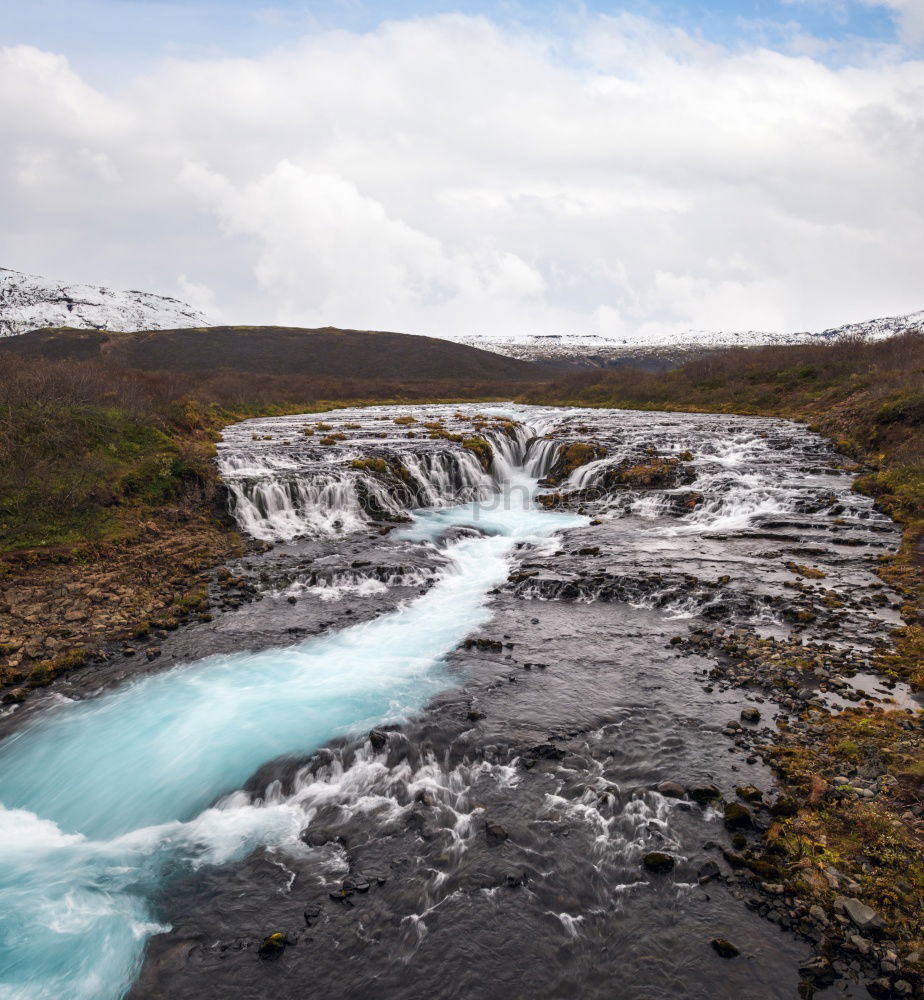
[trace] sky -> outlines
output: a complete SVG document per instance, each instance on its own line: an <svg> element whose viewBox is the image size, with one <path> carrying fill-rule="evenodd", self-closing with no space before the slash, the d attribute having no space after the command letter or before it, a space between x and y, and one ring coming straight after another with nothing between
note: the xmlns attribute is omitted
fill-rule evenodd
<svg viewBox="0 0 924 1000"><path fill-rule="evenodd" d="M604 2L387 0L166 2L158 0L0 0L0 266L70 281L148 290L185 299L218 322L340 326L453 336L549 334L681 335L686 329L808 331L924 308L924 0L740 0Z"/></svg>

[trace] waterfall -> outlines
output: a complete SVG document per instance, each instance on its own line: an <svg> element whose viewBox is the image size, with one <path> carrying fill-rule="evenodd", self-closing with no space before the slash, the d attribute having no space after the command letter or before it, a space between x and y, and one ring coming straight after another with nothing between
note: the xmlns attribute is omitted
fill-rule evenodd
<svg viewBox="0 0 924 1000"><path fill-rule="evenodd" d="M317 446L314 433L307 437L299 430L335 419L329 414L247 421L226 430L217 461L229 494L231 512L244 533L269 542L358 530L377 520L404 520L414 509L449 506L489 498L524 464L533 442L533 431L521 422L495 419L472 432L459 419L459 428L449 423L445 435L423 440L412 428L413 439L401 439L400 432L376 430L388 408L336 411L338 418L349 417L334 445ZM476 452L463 443L474 438L488 442L493 456L486 470ZM545 459L530 459L529 470L543 466ZM447 416L439 415L441 428Z"/></svg>

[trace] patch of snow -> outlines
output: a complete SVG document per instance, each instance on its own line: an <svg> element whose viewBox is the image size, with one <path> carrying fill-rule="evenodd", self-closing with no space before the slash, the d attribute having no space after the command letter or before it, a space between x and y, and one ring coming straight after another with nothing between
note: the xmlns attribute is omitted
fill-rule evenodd
<svg viewBox="0 0 924 1000"><path fill-rule="evenodd" d="M97 286L64 283L0 267L0 337L14 336L42 327L67 327L131 332L145 330L201 327L213 325L205 315L179 300L140 291L119 291Z"/></svg>

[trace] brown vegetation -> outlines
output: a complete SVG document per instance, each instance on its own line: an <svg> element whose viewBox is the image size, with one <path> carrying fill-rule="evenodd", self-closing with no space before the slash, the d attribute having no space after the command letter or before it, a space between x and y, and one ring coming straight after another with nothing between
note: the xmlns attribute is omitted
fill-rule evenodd
<svg viewBox="0 0 924 1000"><path fill-rule="evenodd" d="M411 381L433 379L531 381L555 369L551 365L526 362L438 338L387 332L344 330L333 328L312 329L238 326L131 333L61 329L38 330L0 342L0 354L61 359L96 360L120 367L149 371L176 371L214 374L218 370L259 375Z"/></svg>

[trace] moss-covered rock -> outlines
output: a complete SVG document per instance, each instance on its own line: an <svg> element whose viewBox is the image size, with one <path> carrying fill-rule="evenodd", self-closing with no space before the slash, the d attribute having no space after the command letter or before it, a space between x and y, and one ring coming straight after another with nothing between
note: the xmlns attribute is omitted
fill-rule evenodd
<svg viewBox="0 0 924 1000"><path fill-rule="evenodd" d="M266 937L263 941L258 952L261 958L268 959L274 959L279 957L284 951L289 942L285 934L281 932L275 932Z"/></svg>
<svg viewBox="0 0 924 1000"><path fill-rule="evenodd" d="M567 480L574 470L593 461L603 458L607 455L607 448L595 442L574 442L569 444L562 444L559 448L556 458L543 481L544 485L556 486Z"/></svg>
<svg viewBox="0 0 924 1000"><path fill-rule="evenodd" d="M494 459L493 449L490 443L484 437L473 436L464 439L462 443L463 448L474 453L478 459L483 469L487 472L491 469Z"/></svg>
<svg viewBox="0 0 924 1000"><path fill-rule="evenodd" d="M750 810L739 802L733 802L726 805L724 811L724 822L726 827L731 830L738 830L750 828L752 825L752 818Z"/></svg>

